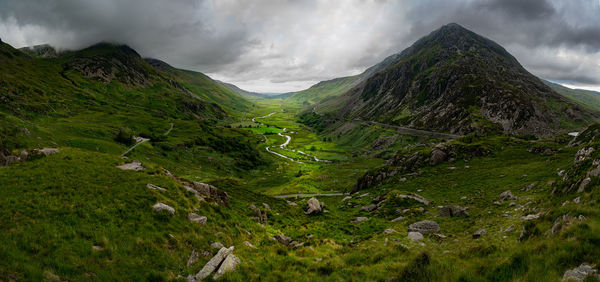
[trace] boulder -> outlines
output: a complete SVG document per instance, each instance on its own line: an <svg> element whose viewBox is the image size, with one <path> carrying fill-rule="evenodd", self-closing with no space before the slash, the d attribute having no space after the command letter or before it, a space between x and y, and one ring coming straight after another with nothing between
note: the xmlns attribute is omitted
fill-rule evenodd
<svg viewBox="0 0 600 282"><path fill-rule="evenodd" d="M263 206L265 210L270 210L271 209L269 205L266 203L262 203Z"/></svg>
<svg viewBox="0 0 600 282"><path fill-rule="evenodd" d="M364 217L358 217L354 218L351 222L357 224L361 223L362 222L366 221L370 218Z"/></svg>
<svg viewBox="0 0 600 282"><path fill-rule="evenodd" d="M220 266L219 268L213 277L215 280L219 278L226 273L229 272L233 271L241 261L238 257L233 254L229 254L223 261Z"/></svg>
<svg viewBox="0 0 600 282"><path fill-rule="evenodd" d="M305 214L316 214L322 212L324 205L323 203L318 201L316 198L312 197L307 202L307 208L305 212Z"/></svg>
<svg viewBox="0 0 600 282"><path fill-rule="evenodd" d="M595 276L596 280L600 280L600 275L598 275L598 271L592 266L588 264L584 263L580 265L580 266L573 269L569 270L566 271L563 276L562 281L582 281L589 276Z"/></svg>
<svg viewBox="0 0 600 282"><path fill-rule="evenodd" d="M293 240L289 237L282 234L280 235L276 235L274 238L280 243L287 246L291 244Z"/></svg>
<svg viewBox="0 0 600 282"><path fill-rule="evenodd" d="M431 150L429 161L430 165L436 165L445 161L448 157L448 154L443 150L447 147L443 144L439 144Z"/></svg>
<svg viewBox="0 0 600 282"><path fill-rule="evenodd" d="M188 213L188 219L190 222L197 223L204 225L207 223L207 217L205 216L201 216L195 213Z"/></svg>
<svg viewBox="0 0 600 282"><path fill-rule="evenodd" d="M171 216L173 216L175 213L175 209L172 207L160 202L158 202L153 206L153 210L156 212L166 212Z"/></svg>
<svg viewBox="0 0 600 282"><path fill-rule="evenodd" d="M499 197L499 199L502 201L515 200L518 198L514 196L510 190L508 190L503 192L502 192Z"/></svg>
<svg viewBox="0 0 600 282"><path fill-rule="evenodd" d="M487 234L487 231L484 229L480 229L478 230L474 233L473 233L472 237L473 239L477 239L486 234Z"/></svg>
<svg viewBox="0 0 600 282"><path fill-rule="evenodd" d="M196 182L192 182L189 186L198 192L201 196L213 199L219 204L229 207L230 205L230 201L228 195L225 191L219 189L209 184Z"/></svg>
<svg viewBox="0 0 600 282"><path fill-rule="evenodd" d="M204 202L205 200L205 198L204 197L200 195L200 193L191 187L187 185L183 185L184 189L194 194L200 202Z"/></svg>
<svg viewBox="0 0 600 282"><path fill-rule="evenodd" d="M418 232L422 234L433 233L435 233L440 231L440 227L439 226L436 222L427 220L422 221L416 222L410 225L409 224L408 231L411 232Z"/></svg>
<svg viewBox="0 0 600 282"><path fill-rule="evenodd" d="M144 168L141 162L137 161L132 161L134 162L124 164L116 167L122 170L131 170L136 171L143 170Z"/></svg>
<svg viewBox="0 0 600 282"><path fill-rule="evenodd" d="M419 241L424 239L424 236L419 232L408 232L407 237L408 238L414 241Z"/></svg>
<svg viewBox="0 0 600 282"><path fill-rule="evenodd" d="M267 212L262 210L258 208L256 208L254 209L255 217L254 219L258 222L263 224L267 223Z"/></svg>
<svg viewBox="0 0 600 282"><path fill-rule="evenodd" d="M218 266L222 263L224 259L232 253L234 249L233 245L232 247L228 248L222 247L214 257L210 259L202 269L194 276L188 277L188 281L200 281L204 279L209 276L212 272L216 270Z"/></svg>
<svg viewBox="0 0 600 282"><path fill-rule="evenodd" d="M20 161L22 161L22 162L27 160L29 156L29 152L27 150L23 150L23 152L22 150L19 156Z"/></svg>
<svg viewBox="0 0 600 282"><path fill-rule="evenodd" d="M361 207L360 209L361 213L363 211L367 212L371 212L375 211L378 207L377 205L373 204L370 205Z"/></svg>
<svg viewBox="0 0 600 282"><path fill-rule="evenodd" d="M152 190L167 191L167 189L153 184L148 183L147 186L147 188Z"/></svg>
<svg viewBox="0 0 600 282"><path fill-rule="evenodd" d="M454 205L448 205L450 206L445 206L439 207L438 214L439 216L444 217L468 217L469 215L467 212L467 207L456 206Z"/></svg>

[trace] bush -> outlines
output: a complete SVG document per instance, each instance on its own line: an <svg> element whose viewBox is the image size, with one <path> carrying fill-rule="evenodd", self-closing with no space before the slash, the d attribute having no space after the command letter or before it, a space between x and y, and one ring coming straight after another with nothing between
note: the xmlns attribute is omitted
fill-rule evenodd
<svg viewBox="0 0 600 282"><path fill-rule="evenodd" d="M132 130L128 128L121 128L117 134L115 138L115 141L127 145L131 145L134 143L133 134Z"/></svg>

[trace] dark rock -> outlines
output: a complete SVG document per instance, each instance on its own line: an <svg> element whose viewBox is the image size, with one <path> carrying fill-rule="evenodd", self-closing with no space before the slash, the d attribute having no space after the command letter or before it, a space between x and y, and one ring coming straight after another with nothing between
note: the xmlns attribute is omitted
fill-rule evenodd
<svg viewBox="0 0 600 282"><path fill-rule="evenodd" d="M487 231L485 229L481 229L479 230L478 230L472 235L473 239L477 239L486 234L487 234Z"/></svg>
<svg viewBox="0 0 600 282"><path fill-rule="evenodd" d="M469 215L467 212L468 207L464 207L452 205L450 206L446 206L440 207L438 211L438 215L442 217L468 217Z"/></svg>
<svg viewBox="0 0 600 282"><path fill-rule="evenodd" d="M276 235L274 238L280 243L287 246L291 244L293 240L289 237L282 234L280 235Z"/></svg>
<svg viewBox="0 0 600 282"><path fill-rule="evenodd" d="M371 212L375 211L378 207L377 205L373 204L370 205L361 207L360 211Z"/></svg>

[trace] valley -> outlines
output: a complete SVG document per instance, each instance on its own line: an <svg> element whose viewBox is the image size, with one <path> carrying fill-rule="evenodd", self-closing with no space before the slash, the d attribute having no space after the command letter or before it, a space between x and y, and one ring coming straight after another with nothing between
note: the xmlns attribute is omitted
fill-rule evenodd
<svg viewBox="0 0 600 282"><path fill-rule="evenodd" d="M213 279L227 281L557 281L582 273L576 267L589 270L580 280L593 281L599 277L591 270L600 264L600 139L599 111L583 105L598 94L548 86L526 70L501 46L458 25L449 23L358 75L323 81L305 90L279 96L257 94L210 78L199 72L178 69L156 59L143 58L129 46L101 43L80 50L58 53L48 46L38 48L47 58L0 43L0 191L0 281L196 281Z"/></svg>

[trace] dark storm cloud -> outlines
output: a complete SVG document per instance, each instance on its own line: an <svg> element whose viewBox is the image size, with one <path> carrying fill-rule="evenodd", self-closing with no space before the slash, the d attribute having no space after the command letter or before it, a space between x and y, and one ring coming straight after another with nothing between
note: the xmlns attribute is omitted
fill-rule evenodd
<svg viewBox="0 0 600 282"><path fill-rule="evenodd" d="M583 84L600 84L600 0L563 1L557 0L407 0L386 1L352 0L341 1L315 0L294 1L248 0L179 0L175 1L153 0L48 0L42 1L0 0L0 37L16 47L45 43L64 48L80 48L104 40L128 44L143 55L162 59L175 66L199 70L219 79L234 82L250 90L274 92L305 88L318 81L359 73L391 54L399 52L421 37L447 23L456 22L501 44L519 60L532 73L545 78Z"/></svg>

